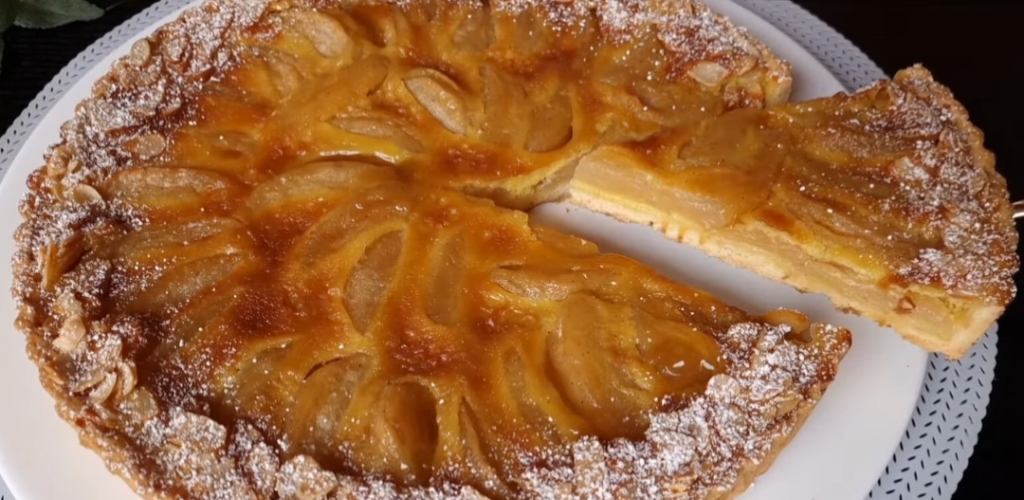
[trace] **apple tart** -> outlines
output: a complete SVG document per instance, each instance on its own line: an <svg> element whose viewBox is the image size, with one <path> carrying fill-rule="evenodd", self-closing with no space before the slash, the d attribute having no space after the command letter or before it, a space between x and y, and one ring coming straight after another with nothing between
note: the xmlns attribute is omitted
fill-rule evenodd
<svg viewBox="0 0 1024 500"><path fill-rule="evenodd" d="M531 224L523 210L548 201L569 199L619 217L707 235L749 217L788 236L786 252L806 252L817 230L824 245L850 244L846 228L872 218L821 224L820 205L863 202L855 177L840 172L912 163L901 135L888 147L869 145L880 126L901 116L881 98L841 97L789 105L790 69L760 42L693 0L574 0L272 1L212 0L141 40L95 85L41 168L30 176L17 241L14 294L29 352L61 414L113 470L147 498L221 499L660 498L719 499L737 497L793 437L835 376L851 333L786 310L753 316L699 290L670 281L627 257L603 254L590 242ZM993 219L974 219L999 264L963 292L1011 297L1003 282L1016 264L1002 253L1011 240L1000 219L1005 189L981 148L955 165L983 172L969 193L992 203ZM798 214L789 187L832 174L852 191L824 190ZM644 181L658 197L669 187L685 209L619 200ZM923 230L892 245L891 256L943 238ZM967 137L940 127L921 141L958 146ZM915 107L909 121L947 105L949 99ZM939 307L914 295L918 315ZM677 219L635 218L638 208ZM676 160L707 164L714 168L681 168ZM933 278L935 301L950 303Z"/></svg>
<svg viewBox="0 0 1024 500"><path fill-rule="evenodd" d="M1004 178L995 171L993 155L982 146L982 133L970 123L963 107L922 67L912 67L857 93L757 109L736 109L693 126L676 127L640 140L601 146L580 161L569 189L572 202L632 222L649 224L720 259L810 292L826 293L837 307L857 312L893 329L923 348L957 359L978 341L1016 294L1013 278L1019 267L1016 251L1018 239Z"/></svg>

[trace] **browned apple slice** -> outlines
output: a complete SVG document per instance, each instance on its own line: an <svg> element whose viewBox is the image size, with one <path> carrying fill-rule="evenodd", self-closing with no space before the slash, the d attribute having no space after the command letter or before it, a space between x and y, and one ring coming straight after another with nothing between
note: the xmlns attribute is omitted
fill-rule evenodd
<svg viewBox="0 0 1024 500"><path fill-rule="evenodd" d="M409 92L423 107L447 129L453 133L460 135L466 135L469 128L469 121L468 112L464 98L460 94L458 85L441 72L431 69L418 69L404 79L405 85Z"/></svg>
<svg viewBox="0 0 1024 500"><path fill-rule="evenodd" d="M433 321L442 325L454 325L461 318L459 307L463 295L459 292L465 285L464 281L466 274L467 258L466 254L467 250L465 241L461 234L457 234L444 243L436 256L436 262L431 292L427 305L427 316Z"/></svg>
<svg viewBox="0 0 1024 500"><path fill-rule="evenodd" d="M389 141L410 152L415 153L422 152L424 148L423 144L403 127L398 121L380 114L376 115L369 114L367 115L350 115L340 116L331 120L331 124L350 133L372 137Z"/></svg>
<svg viewBox="0 0 1024 500"><path fill-rule="evenodd" d="M394 179L393 171L363 163L347 161L323 161L288 170L284 174L260 184L245 201L243 216L253 224L270 229L280 229L281 225L302 229L341 201L351 196L348 187L358 180L368 183L389 181Z"/></svg>
<svg viewBox="0 0 1024 500"><path fill-rule="evenodd" d="M602 436L637 435L647 426L643 414L655 406L654 386L655 376L651 367L640 360L637 348L636 334L630 320L631 309L628 305L614 304L583 293L569 296L559 317L558 329L549 336L549 354L556 384L572 408L593 424L597 433Z"/></svg>
<svg viewBox="0 0 1024 500"><path fill-rule="evenodd" d="M306 452L330 459L324 464L336 467L348 467L346 453L333 444L344 436L344 429L347 424L349 407L358 390L365 384L373 366L373 360L366 354L358 354L352 356L334 359L317 364L305 377L295 395L291 418L288 425L296 441Z"/></svg>
<svg viewBox="0 0 1024 500"><path fill-rule="evenodd" d="M345 308L357 330L367 332L378 313L379 308L385 294L392 285L398 261L403 253L403 232L395 231L386 234L367 246L365 252L354 266L345 283L344 300Z"/></svg>
<svg viewBox="0 0 1024 500"><path fill-rule="evenodd" d="M560 87L551 96L535 108L531 122L529 132L524 147L527 151L539 153L551 151L562 147L572 139L574 114L573 103L566 88Z"/></svg>
<svg viewBox="0 0 1024 500"><path fill-rule="evenodd" d="M357 461L370 472L405 478L409 484L425 484L433 474L432 466L438 442L438 425L435 399L426 388L414 382L396 382L398 383L375 384L364 389L373 395L359 406L363 413L353 418L349 435L353 439L349 442L350 452Z"/></svg>
<svg viewBox="0 0 1024 500"><path fill-rule="evenodd" d="M176 219L208 213L225 213L233 206L244 189L237 181L220 173L195 169L147 167L123 170L112 177L103 185L104 194L110 199L122 202L158 221Z"/></svg>
<svg viewBox="0 0 1024 500"><path fill-rule="evenodd" d="M325 58L335 60L350 61L354 56L355 45L341 24L336 20L325 14L313 11L287 10L275 16L278 21L292 29L282 30L282 34L279 39L275 41L275 46L303 55L310 54L307 45L312 47L316 53Z"/></svg>
<svg viewBox="0 0 1024 500"><path fill-rule="evenodd" d="M482 87L480 98L482 103L484 117L480 130L482 139L493 144L510 146L519 144L528 128L529 99L525 88L521 82L504 72L501 68L491 64L486 64L479 69Z"/></svg>

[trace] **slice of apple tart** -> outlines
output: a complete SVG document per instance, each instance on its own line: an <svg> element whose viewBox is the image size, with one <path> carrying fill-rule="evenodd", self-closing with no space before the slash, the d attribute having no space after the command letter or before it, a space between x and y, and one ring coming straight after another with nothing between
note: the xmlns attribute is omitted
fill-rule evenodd
<svg viewBox="0 0 1024 500"><path fill-rule="evenodd" d="M995 170L993 155L983 147L981 132L970 122L964 109L926 69L914 66L859 92L763 109L737 109L694 126L672 128L642 141L602 146L581 160L570 186L572 202L633 222L650 224L721 259L807 291L827 294L838 307L853 310L890 327L920 346L956 358L976 344L1016 294L1012 276L1020 269L1016 249L1018 240L1004 178Z"/></svg>

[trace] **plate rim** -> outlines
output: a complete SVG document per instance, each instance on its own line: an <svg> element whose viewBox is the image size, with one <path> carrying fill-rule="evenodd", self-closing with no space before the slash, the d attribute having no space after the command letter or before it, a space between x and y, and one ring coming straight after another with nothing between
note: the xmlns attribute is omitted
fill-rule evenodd
<svg viewBox="0 0 1024 500"><path fill-rule="evenodd" d="M85 49L62 69L27 106L0 139L0 148L6 143L14 146L12 150L0 150L0 192L10 190L15 183L8 174L24 153L25 146L29 143L39 127L53 112L55 106L65 101L72 90L82 85L84 80L95 81L88 77L116 54L123 51L132 41L177 17L186 9L202 4L204 0L161 0L116 27ZM791 43L818 63L841 88L852 90L818 57L813 52L769 20L747 7L742 0L703 0L715 11L735 9L741 11L763 23L787 43ZM98 53L98 59L87 67L80 68L81 73L69 81L60 80L81 64L86 53ZM18 355L28 361L24 353L24 337L12 327L0 327L0 331L18 336L22 347ZM927 353L921 353L922 360L918 387L922 387L927 367ZM5 452L0 448L0 473L11 469L5 465ZM901 428L907 427L917 401L906 411L906 420ZM7 484L13 494L17 491L14 485L20 482L8 480ZM34 118L30 118L33 109L41 112ZM125 484L120 478L108 472L117 482ZM43 391L46 399L52 403L51 396ZM739 26L746 27L742 22L736 22ZM96 456L90 449L86 451L91 455ZM31 126L25 127L25 122L31 122ZM70 428L68 424L60 420L65 427ZM107 73L105 67L99 74ZM899 444L898 438L892 448ZM42 166L41 157L37 163ZM49 408L55 417L56 412ZM878 469L880 474L884 465ZM35 380L38 389L42 389ZM727 4L729 9L722 8Z"/></svg>

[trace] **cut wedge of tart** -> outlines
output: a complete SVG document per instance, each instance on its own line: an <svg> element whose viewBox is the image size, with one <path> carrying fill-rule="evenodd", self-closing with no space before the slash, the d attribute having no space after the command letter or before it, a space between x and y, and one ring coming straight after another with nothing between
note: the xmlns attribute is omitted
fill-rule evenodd
<svg viewBox="0 0 1024 500"><path fill-rule="evenodd" d="M965 109L924 69L916 66L854 94L759 109L739 109L691 127L679 127L630 143L602 146L582 159L571 182L571 202L629 221L651 225L718 258L807 291L827 294L838 307L855 311L890 327L921 347L957 358L976 343L1014 297L1013 274L1018 270L1017 237L1004 179L995 171L993 155L983 148L981 132L969 122Z"/></svg>

